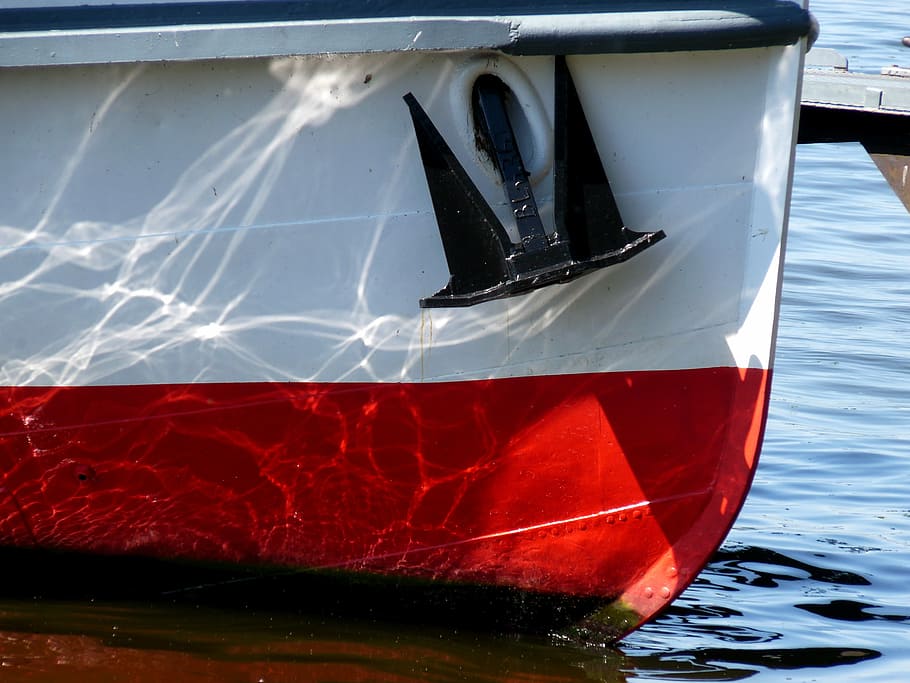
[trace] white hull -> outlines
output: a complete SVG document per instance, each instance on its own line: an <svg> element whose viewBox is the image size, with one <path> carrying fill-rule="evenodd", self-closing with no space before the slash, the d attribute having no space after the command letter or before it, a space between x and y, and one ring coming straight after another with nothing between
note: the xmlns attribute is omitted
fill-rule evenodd
<svg viewBox="0 0 910 683"><path fill-rule="evenodd" d="M401 95L411 90L423 105L489 202L505 217L505 203L493 169L474 147L464 84L481 72L498 73L524 100L528 127L519 132L544 219L552 224L552 147L552 58L409 54L2 70L3 157L9 164L2 189L0 312L8 328L1 383L56 385L218 381L420 381L549 373L729 366L769 368L785 224L800 55L799 45L738 51L577 57L568 61L625 222L635 230L664 230L668 239L631 260L571 283L463 310L419 310L418 301L445 284L448 274L414 136Z"/></svg>

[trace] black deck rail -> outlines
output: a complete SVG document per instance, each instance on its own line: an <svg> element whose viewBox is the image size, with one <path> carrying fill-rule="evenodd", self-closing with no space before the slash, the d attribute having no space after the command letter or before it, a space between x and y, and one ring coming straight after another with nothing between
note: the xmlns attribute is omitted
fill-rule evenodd
<svg viewBox="0 0 910 683"><path fill-rule="evenodd" d="M173 2L144 0L77 0L42 3L31 0L8 0L0 5L0 67L317 54L427 50L495 50L518 55L590 54L733 49L793 44L811 32L813 23L807 10L793 0L543 0L531 3L524 0L189 0Z"/></svg>

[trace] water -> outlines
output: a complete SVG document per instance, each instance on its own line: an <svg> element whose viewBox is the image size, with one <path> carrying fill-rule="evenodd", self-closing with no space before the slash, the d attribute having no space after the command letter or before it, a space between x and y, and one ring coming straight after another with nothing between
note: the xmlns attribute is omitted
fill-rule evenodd
<svg viewBox="0 0 910 683"><path fill-rule="evenodd" d="M319 610L296 612L251 604L227 609L188 600L148 602L32 599L26 576L16 597L0 597L0 681L238 681L641 681L645 680L754 681L905 681L910 667L910 393L905 386L910 370L906 339L910 333L910 218L860 147L849 145L801 147L798 153L775 380L762 462L750 497L727 542L689 590L663 616L612 649L584 650L543 637L502 636L468 631L449 625L419 626L371 620L368 613L343 617ZM910 65L910 51L898 42L910 29L904 0L871 3L819 0L812 6L823 27L818 46L834 47L847 56L854 70L874 72L891 63ZM54 565L34 584L52 586ZM144 581L126 566L121 569L127 580Z"/></svg>

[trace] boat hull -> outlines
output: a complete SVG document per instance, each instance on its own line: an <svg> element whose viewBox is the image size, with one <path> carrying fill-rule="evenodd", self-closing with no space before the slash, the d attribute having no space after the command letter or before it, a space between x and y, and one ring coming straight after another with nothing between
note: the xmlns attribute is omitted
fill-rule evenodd
<svg viewBox="0 0 910 683"><path fill-rule="evenodd" d="M596 597L627 607L626 624L604 624L616 636L676 596L706 561L730 527L751 481L761 436L769 377L765 371L710 368L700 370L593 374L425 384L210 384L115 387L19 388L4 391L4 537L19 544L106 554L127 553L188 560L370 572L432 580L514 588L535 593Z"/></svg>
<svg viewBox="0 0 910 683"><path fill-rule="evenodd" d="M514 242L519 240L494 164L476 140L471 89L481 75L494 76L508 88L515 133L548 232L554 227L554 58L471 51L320 55L155 63L23 65L0 71L0 120L15 133L5 137L0 312L7 327L0 386L0 539L5 545L335 572L507 590L586 602L576 625L602 639L619 637L658 612L687 586L724 538L743 501L755 469L768 402L802 49L800 43L725 50L571 56L566 61L625 225L636 231L664 231L667 238L630 259L567 283L461 309L421 309L418 302L443 286L449 274L417 141L403 96L412 92Z"/></svg>

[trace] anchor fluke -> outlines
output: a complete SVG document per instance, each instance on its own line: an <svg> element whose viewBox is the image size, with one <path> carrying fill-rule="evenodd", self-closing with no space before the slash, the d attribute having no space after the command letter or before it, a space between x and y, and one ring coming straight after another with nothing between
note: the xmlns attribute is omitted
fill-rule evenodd
<svg viewBox="0 0 910 683"><path fill-rule="evenodd" d="M556 57L556 93L554 198L555 231L546 233L506 108L507 87L494 76L481 76L475 85L475 116L479 138L496 163L520 238L514 243L508 233L415 97L409 92L404 98L410 111L450 274L449 283L435 294L420 300L421 307L459 307L522 294L548 285L569 281L594 270L625 261L665 237L663 231L640 233L625 228L564 58Z"/></svg>

